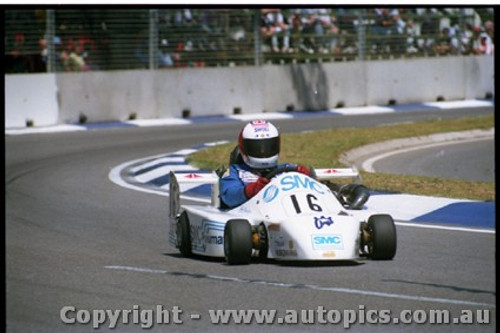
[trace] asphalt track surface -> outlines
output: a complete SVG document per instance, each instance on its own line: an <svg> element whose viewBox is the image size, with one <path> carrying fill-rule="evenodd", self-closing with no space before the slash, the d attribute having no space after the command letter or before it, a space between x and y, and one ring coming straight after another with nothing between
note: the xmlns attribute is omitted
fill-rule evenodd
<svg viewBox="0 0 500 333"><path fill-rule="evenodd" d="M96 131L5 137L6 159L6 326L8 332L135 332L143 330L140 324L123 324L121 317L116 329L108 329L109 319L97 331L89 324L62 324L60 313L65 306L74 306L76 310L149 310L162 306L164 310L180 309L182 324L169 323L155 325L146 331L191 332L293 332L314 331L322 332L343 331L343 324L283 324L217 325L210 322L208 309L261 310L278 310L278 315L284 316L287 310L358 310L357 321L350 330L356 332L395 332L406 331L447 332L496 331L495 234L406 227L398 225L398 252L393 261L363 261L359 262L282 264L275 262L255 262L246 266L229 266L220 260L188 259L179 255L177 250L168 245L166 224L168 213L167 198L122 188L109 181L108 172L116 166L130 160L180 150L200 143L234 139L242 123L214 123L152 128L113 129ZM453 118L468 115L493 114L493 108L410 112L369 116L318 117L275 121L284 132L352 126L365 127L433 118ZM393 325L360 323L370 310L390 310L392 319L405 310L449 310L452 318L460 315L463 309L489 311L490 325L402 324Z"/></svg>
<svg viewBox="0 0 500 333"><path fill-rule="evenodd" d="M495 182L495 150L493 137L488 139L474 140L467 142L440 144L430 148L414 150L410 152L396 154L378 161L373 165L374 171L381 170L388 173L432 176L453 179L462 179L474 181Z"/></svg>

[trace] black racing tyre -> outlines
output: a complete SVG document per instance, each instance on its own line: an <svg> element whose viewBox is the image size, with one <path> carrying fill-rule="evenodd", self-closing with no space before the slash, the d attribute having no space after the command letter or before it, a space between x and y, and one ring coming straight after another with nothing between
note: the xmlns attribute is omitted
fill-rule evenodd
<svg viewBox="0 0 500 333"><path fill-rule="evenodd" d="M266 259L268 255L269 247L269 239L267 231L267 229L263 223L262 223L258 226L257 231L259 235L259 240L260 244L259 249L259 258L262 259Z"/></svg>
<svg viewBox="0 0 500 333"><path fill-rule="evenodd" d="M177 225L177 243L179 247L180 252L183 256L188 257L192 255L191 243L190 226L189 220L186 211L183 211L180 216Z"/></svg>
<svg viewBox="0 0 500 333"><path fill-rule="evenodd" d="M241 219L232 219L227 222L224 231L224 251L226 262L232 265L243 264L247 264L250 262L252 251L252 232L250 224L247 220Z"/></svg>
<svg viewBox="0 0 500 333"><path fill-rule="evenodd" d="M370 241L368 245L370 258L376 260L392 260L396 253L397 243L396 228L393 220L390 215L381 214L379 215L373 215L368 218L368 228L370 231Z"/></svg>

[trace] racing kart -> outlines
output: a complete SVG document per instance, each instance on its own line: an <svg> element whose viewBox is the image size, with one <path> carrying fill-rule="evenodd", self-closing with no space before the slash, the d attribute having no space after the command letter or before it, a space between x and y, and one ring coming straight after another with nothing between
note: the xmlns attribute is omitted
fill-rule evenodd
<svg viewBox="0 0 500 333"><path fill-rule="evenodd" d="M170 243L179 249L183 256L197 255L215 257L224 257L228 264L248 264L252 257L286 260L306 261L311 260L356 260L364 258L379 260L391 260L396 252L396 230L392 216L385 214L371 213L365 209L348 209L324 182L338 178L360 178L355 168L316 169L314 178L297 172L296 168L288 166L273 171L266 177L271 180L259 193L240 206L230 209L221 208L219 196L219 176L214 172L210 174L203 173L177 174L170 172L169 198L170 212L169 235ZM211 184L211 204L200 204L180 205L180 194L179 185L185 183Z"/></svg>

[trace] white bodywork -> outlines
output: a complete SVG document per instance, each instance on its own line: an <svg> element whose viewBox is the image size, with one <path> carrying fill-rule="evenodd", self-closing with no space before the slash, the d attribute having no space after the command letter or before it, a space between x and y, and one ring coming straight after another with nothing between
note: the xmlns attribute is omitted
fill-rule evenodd
<svg viewBox="0 0 500 333"><path fill-rule="evenodd" d="M301 173L291 172L278 174L255 196L242 205L230 210L219 209L218 187L219 177L215 174L170 174L170 225L169 238L172 245L177 245L176 232L178 217L181 210L186 211L190 226L192 253L205 256L224 257L224 228L229 219L244 219L254 226L264 224L267 230L269 247L267 258L286 260L347 260L360 258L360 223L367 220L370 214L365 210L348 210L342 206L330 189L319 181L337 178L353 178L360 177L356 169L316 169L316 180ZM208 205L179 205L179 190L178 183L191 183L212 184L212 203Z"/></svg>

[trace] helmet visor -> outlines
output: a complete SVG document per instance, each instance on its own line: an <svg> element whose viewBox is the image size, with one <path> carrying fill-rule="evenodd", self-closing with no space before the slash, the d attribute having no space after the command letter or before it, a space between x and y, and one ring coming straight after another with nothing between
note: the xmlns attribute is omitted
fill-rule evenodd
<svg viewBox="0 0 500 333"><path fill-rule="evenodd" d="M274 156L279 154L279 137L273 137L275 138L259 139L243 139L242 141L243 145L244 153L249 156L259 158L266 158Z"/></svg>

